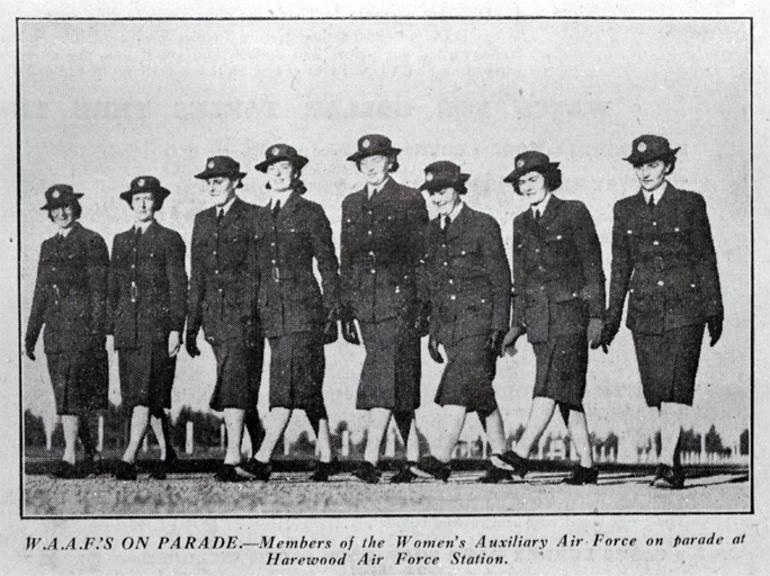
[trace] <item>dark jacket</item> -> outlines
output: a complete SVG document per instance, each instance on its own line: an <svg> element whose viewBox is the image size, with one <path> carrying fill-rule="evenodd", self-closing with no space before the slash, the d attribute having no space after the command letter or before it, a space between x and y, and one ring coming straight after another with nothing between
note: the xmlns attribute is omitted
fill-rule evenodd
<svg viewBox="0 0 770 576"><path fill-rule="evenodd" d="M414 306L416 291L415 272L420 260L423 243L422 237L428 217L424 199L417 190L401 185L390 179L382 189L369 201L366 187L346 197L342 204L341 262L342 302L351 308L359 321L376 322L397 317Z"/></svg>
<svg viewBox="0 0 770 576"><path fill-rule="evenodd" d="M423 284L427 289L427 299L431 302L430 331L444 345L456 343L464 337L489 334L490 330L507 330L509 323L511 295L511 272L507 260L499 226L493 217L464 205L455 220L443 231L438 217L428 225L426 237L426 248L420 276Z"/></svg>
<svg viewBox="0 0 770 576"><path fill-rule="evenodd" d="M115 348L134 348L146 345L167 343L170 331L182 332L185 325L187 276L185 269L185 246L180 234L153 221L137 241L134 227L115 236L113 244L109 280L109 294L111 305Z"/></svg>
<svg viewBox="0 0 770 576"><path fill-rule="evenodd" d="M701 194L680 190L666 182L666 188L660 201L651 214L641 191L616 203L614 209L611 280L608 314L608 323L614 335L620 325L626 293L630 293L627 327L640 333L657 334L680 327L705 323L708 317L723 317L723 307L715 254L705 202Z"/></svg>
<svg viewBox="0 0 770 576"><path fill-rule="evenodd" d="M275 219L269 206L258 208L256 219L255 247L260 279L258 299L260 316L266 336L273 337L291 333L320 330L329 312L339 310L339 265L336 255L329 221L320 205L304 198L295 192L291 194ZM314 275L313 257L316 261L323 288L323 294Z"/></svg>
<svg viewBox="0 0 770 576"><path fill-rule="evenodd" d="M591 215L582 202L572 200L566 201L552 195L538 224L529 208L514 218L513 231L513 271L514 293L513 323L525 326L530 343L544 342L556 336L579 333L586 330L589 318L602 318L605 302L605 277L602 266L601 248Z"/></svg>
<svg viewBox="0 0 770 576"><path fill-rule="evenodd" d="M191 254L191 273L188 297L188 336L196 335L202 325L207 342L214 344L228 342L243 342L249 340L249 331L255 330L258 323L256 312L256 292L258 288L257 274L250 256L253 249L255 220L257 207L236 198L222 219L221 223L217 224L217 211L214 206L196 214L193 230Z"/></svg>
<svg viewBox="0 0 770 576"><path fill-rule="evenodd" d="M44 241L41 248L33 301L25 338L25 346L33 351L41 329L45 323L44 348L46 354L88 349L90 341L101 340L108 331L107 296L107 279L109 260L106 243L100 235L75 222L69 234L64 238L57 235Z"/></svg>

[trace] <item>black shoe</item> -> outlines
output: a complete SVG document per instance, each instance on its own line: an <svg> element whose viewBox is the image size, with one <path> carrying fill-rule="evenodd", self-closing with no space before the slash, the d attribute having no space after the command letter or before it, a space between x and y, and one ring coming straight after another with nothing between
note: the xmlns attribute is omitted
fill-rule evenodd
<svg viewBox="0 0 770 576"><path fill-rule="evenodd" d="M81 468L63 460L60 461L52 472L52 476L59 479L80 479L85 478L88 474Z"/></svg>
<svg viewBox="0 0 770 576"><path fill-rule="evenodd" d="M250 474L257 480L266 482L269 481L271 474L271 464L261 462L254 458L251 458L241 466L243 469Z"/></svg>
<svg viewBox="0 0 770 576"><path fill-rule="evenodd" d="M137 475L136 464L127 462L121 460L117 465L114 474L117 479L122 480L132 481L137 479Z"/></svg>
<svg viewBox="0 0 770 576"><path fill-rule="evenodd" d="M598 473L598 469L594 468L588 468L580 466L573 471L572 475L566 478L562 482L565 484L574 485L597 484Z"/></svg>
<svg viewBox="0 0 770 576"><path fill-rule="evenodd" d="M380 470L374 465L365 461L360 464L358 468L353 471L353 475L365 482L369 484L378 484L381 474Z"/></svg>
<svg viewBox="0 0 770 576"><path fill-rule="evenodd" d="M153 479L161 480L165 480L167 478L168 466L168 460L160 460L150 472L149 476Z"/></svg>
<svg viewBox="0 0 770 576"><path fill-rule="evenodd" d="M442 462L433 456L426 456L421 459L416 467L413 471L419 475L419 471L425 473L446 483L451 473L451 468L449 464Z"/></svg>
<svg viewBox="0 0 770 576"><path fill-rule="evenodd" d="M663 487L667 487L675 489L682 489L684 486L684 473L681 467L672 467L661 463L656 466L655 475L649 486Z"/></svg>
<svg viewBox="0 0 770 576"><path fill-rule="evenodd" d="M223 464L217 471L215 474L215 478L219 481L224 482L243 482L249 480L248 476L240 473L235 465Z"/></svg>
<svg viewBox="0 0 770 576"><path fill-rule="evenodd" d="M505 480L512 480L512 471L507 470L497 467L493 465L489 469L484 476L477 479L477 483L498 483Z"/></svg>
<svg viewBox="0 0 770 576"><path fill-rule="evenodd" d="M402 465L398 471L390 478L390 483L411 483L417 476L410 468L414 466L418 466L416 462L407 462L406 464Z"/></svg>
<svg viewBox="0 0 770 576"><path fill-rule="evenodd" d="M333 458L329 463L318 461L314 471L310 478L311 481L316 482L324 482L328 481L329 477L340 472L340 466L337 458Z"/></svg>
<svg viewBox="0 0 770 576"><path fill-rule="evenodd" d="M503 463L511 467L512 471L522 479L529 471L531 467L531 463L529 459L523 458L514 452L512 451L507 451L501 454L493 454L491 458L493 459L497 459Z"/></svg>

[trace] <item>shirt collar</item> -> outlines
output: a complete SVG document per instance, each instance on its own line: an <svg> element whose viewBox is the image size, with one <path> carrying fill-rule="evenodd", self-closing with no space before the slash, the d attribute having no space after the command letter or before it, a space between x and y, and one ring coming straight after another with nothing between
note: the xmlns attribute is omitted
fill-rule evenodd
<svg viewBox="0 0 770 576"><path fill-rule="evenodd" d="M277 202L280 202L280 207L283 208L294 190L289 189L284 191L277 191L271 190L270 208L274 208Z"/></svg>
<svg viewBox="0 0 770 576"><path fill-rule="evenodd" d="M150 225L154 222L154 219L148 220L150 221L135 222L134 227L134 231L138 230L136 229L141 229L142 233L144 234L147 230Z"/></svg>
<svg viewBox="0 0 770 576"><path fill-rule="evenodd" d="M366 187L367 187L368 198L371 199L374 194L381 192L384 187L389 183L390 177L387 177L384 182L375 187L367 183Z"/></svg>
<svg viewBox="0 0 770 576"><path fill-rule="evenodd" d="M63 229L60 228L57 233L60 237L65 238L69 235L74 228L74 222L73 225Z"/></svg>
<svg viewBox="0 0 770 576"><path fill-rule="evenodd" d="M216 211L218 216L220 211L224 211L223 212L225 215L229 210L235 201L237 197L236 195L232 195L234 196L229 200L222 206L215 206Z"/></svg>
<svg viewBox="0 0 770 576"><path fill-rule="evenodd" d="M463 208L464 204L463 200L460 200L448 215L450 221L454 222ZM444 217L442 217L442 222L443 224Z"/></svg>
<svg viewBox="0 0 770 576"><path fill-rule="evenodd" d="M654 199L655 206L661 201L668 184L667 180L664 181L658 188L651 192L641 189L644 196L645 203L649 203L650 197L651 195Z"/></svg>
<svg viewBox="0 0 770 576"><path fill-rule="evenodd" d="M531 206L532 213L533 217L536 216L536 213L539 212L541 217L542 217L552 195L549 191L541 202L535 206Z"/></svg>

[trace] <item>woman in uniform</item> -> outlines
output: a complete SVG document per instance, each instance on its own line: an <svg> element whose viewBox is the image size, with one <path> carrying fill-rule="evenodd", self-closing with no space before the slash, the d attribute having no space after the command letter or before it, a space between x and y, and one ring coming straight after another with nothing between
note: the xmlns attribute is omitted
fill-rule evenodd
<svg viewBox="0 0 770 576"><path fill-rule="evenodd" d="M44 346L56 403L57 414L61 415L65 442L63 459L54 471L54 476L62 478L82 478L90 472L90 466L76 467L76 442L79 435L85 451L86 462L92 463L96 453L87 425L89 412L106 408L108 404L108 363L105 345L107 326L107 277L109 258L105 241L99 234L83 227L79 222L82 210L78 199L84 196L66 184L56 184L45 192L46 203L42 208L58 228L58 233L42 243L32 306L25 338L25 352L29 359L35 360L34 348L41 330L45 324Z"/></svg>
<svg viewBox="0 0 770 576"><path fill-rule="evenodd" d="M652 485L683 488L684 472L678 460L678 444L682 425L693 402L695 381L704 329L708 325L711 346L715 345L721 336L723 320L723 306L715 253L705 201L700 194L675 188L667 179L675 168L677 148L671 149L667 138L644 134L633 141L631 154L626 159L634 168L641 189L636 194L619 200L614 206L614 214L610 292L603 342L607 346L619 331L626 294L630 296L626 325L632 331L644 396L648 406L657 408L660 416L661 446L660 459Z"/></svg>
<svg viewBox="0 0 770 576"><path fill-rule="evenodd" d="M418 191L399 184L391 176L398 168L397 157L401 150L392 146L391 140L383 135L372 134L359 138L357 151L348 158L365 178L366 184L362 189L347 196L342 202L341 263L342 297L341 319L343 339L355 345L360 343L355 323L358 319L366 354L359 382L356 407L368 411L367 438L364 461L353 473L367 483L377 483L381 475L377 466L383 437L392 415L407 448L407 463L391 478L391 482L409 482L414 476L410 469L420 455L413 414L420 404L420 337L427 332L414 329L416 319L422 329L427 312L417 298L415 276L421 254L422 237L428 217L424 199Z"/></svg>
<svg viewBox="0 0 770 576"><path fill-rule="evenodd" d="M536 355L536 378L531 409L524 433L514 448L504 456L522 478L530 467L528 456L546 428L558 406L580 460L580 466L564 481L569 484L592 484L597 482L598 470L594 467L583 405L588 358L588 344L597 347L601 338L605 288L600 245L590 213L581 201L561 200L552 193L561 186L561 170L544 153L529 150L515 157L515 168L504 180L529 202L530 207L515 218L513 226L513 259L514 301L511 328L505 338L504 346L513 355L517 338L526 333Z"/></svg>
<svg viewBox="0 0 770 576"><path fill-rule="evenodd" d="M186 313L187 279L185 268L185 244L178 233L163 226L155 220L155 213L162 208L165 198L171 193L153 176L139 176L132 181L129 190L119 195L132 209L135 221L131 229L115 236L110 264L109 289L113 323L114 344L119 356L119 371L123 406L131 410L130 439L122 460L118 465L115 475L120 480L135 480L137 476L135 458L152 416L155 420L153 427L161 447L161 462L151 473L154 478L164 479L171 454L166 411L171 406L171 391Z"/></svg>
<svg viewBox="0 0 770 576"><path fill-rule="evenodd" d="M307 190L299 177L308 160L292 147L284 144L275 144L266 150L265 159L254 167L267 175L271 199L267 206L259 207L256 216L254 253L260 278L258 297L259 312L264 332L270 344L270 412L266 422L265 437L256 455L243 466L259 480L268 481L271 473L270 460L294 409L304 410L316 436L320 459L312 476L312 481L325 481L338 470L337 459L333 460L328 419L322 391L325 368L324 345L336 341L339 288L338 263L333 243L330 223L321 206L302 197ZM314 259L320 274L322 289L318 284L314 272Z"/></svg>
<svg viewBox="0 0 770 576"><path fill-rule="evenodd" d="M420 189L427 190L439 214L430 224L426 235L425 252L420 273L422 299L431 303L429 348L430 358L439 363L445 362L438 349L439 344L444 346L448 360L434 400L442 407L442 426L447 430L437 451L421 460L416 470L446 481L451 473L450 457L462 430L467 412L477 412L494 454L489 471L480 481L493 484L511 476L500 457L505 449L504 427L492 385L504 335L509 323L510 311L510 272L498 223L490 215L473 210L460 197L467 193L465 183L470 176L462 172L457 164L441 160L425 167L425 182Z"/></svg>

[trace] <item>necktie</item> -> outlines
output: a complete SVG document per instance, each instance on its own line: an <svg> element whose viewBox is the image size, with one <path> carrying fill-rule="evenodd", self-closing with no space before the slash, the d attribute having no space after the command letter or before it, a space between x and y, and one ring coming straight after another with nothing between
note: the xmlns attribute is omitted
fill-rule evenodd
<svg viewBox="0 0 770 576"><path fill-rule="evenodd" d="M274 219L276 219L280 210L280 201L276 201L273 207L272 211L272 215Z"/></svg>
<svg viewBox="0 0 770 576"><path fill-rule="evenodd" d="M535 209L535 213L534 218L535 224L539 225L541 216L541 214L540 210Z"/></svg>
<svg viewBox="0 0 770 576"><path fill-rule="evenodd" d="M651 214L654 210L656 205L655 204L654 196L651 193L649 199L648 203L648 207Z"/></svg>
<svg viewBox="0 0 770 576"><path fill-rule="evenodd" d="M220 208L218 211L217 216L217 225L220 226L224 216L224 210Z"/></svg>
<svg viewBox="0 0 770 576"><path fill-rule="evenodd" d="M444 217L444 222L443 231L446 233L451 222L451 219L448 215Z"/></svg>
<svg viewBox="0 0 770 576"><path fill-rule="evenodd" d="M372 202L377 194L378 192L379 191L375 188L374 187L371 191L370 197L369 198L369 202Z"/></svg>
<svg viewBox="0 0 770 576"><path fill-rule="evenodd" d="M137 243L142 235L142 229L141 227L137 227L135 230L135 241L136 239Z"/></svg>

